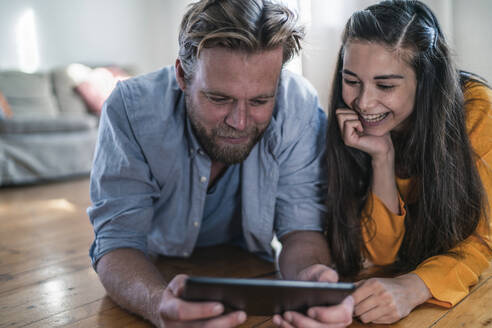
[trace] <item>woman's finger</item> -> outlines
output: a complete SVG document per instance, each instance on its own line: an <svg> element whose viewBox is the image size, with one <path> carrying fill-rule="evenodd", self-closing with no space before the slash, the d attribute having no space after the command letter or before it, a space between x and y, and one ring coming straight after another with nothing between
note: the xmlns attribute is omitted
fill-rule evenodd
<svg viewBox="0 0 492 328"><path fill-rule="evenodd" d="M349 146L357 148L358 142L360 138L360 134L363 130L361 122L358 120L346 120L343 127L342 134L344 142L347 146Z"/></svg>
<svg viewBox="0 0 492 328"><path fill-rule="evenodd" d="M349 120L359 120L359 119L358 115L353 112L341 112L336 115L339 127L341 129L343 126L344 121Z"/></svg>
<svg viewBox="0 0 492 328"><path fill-rule="evenodd" d="M273 318L273 323L279 327L284 328L294 328L293 326L280 315L276 314Z"/></svg>
<svg viewBox="0 0 492 328"><path fill-rule="evenodd" d="M354 310L354 315L359 317L364 314L372 310L380 305L376 296L372 295L371 295L355 305Z"/></svg>
<svg viewBox="0 0 492 328"><path fill-rule="evenodd" d="M388 307L381 304L379 304L379 305L375 307L361 315L358 316L360 320L364 323L368 323L373 322L385 316L389 313L391 312L388 308Z"/></svg>

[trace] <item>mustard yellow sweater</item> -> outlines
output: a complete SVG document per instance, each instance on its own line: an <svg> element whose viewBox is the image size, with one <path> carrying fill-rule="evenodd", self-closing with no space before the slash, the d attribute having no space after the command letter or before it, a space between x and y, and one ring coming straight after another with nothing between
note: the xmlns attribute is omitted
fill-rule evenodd
<svg viewBox="0 0 492 328"><path fill-rule="evenodd" d="M476 236L471 236L456 246L455 250L460 250L464 256L458 259L447 255L440 255L429 258L419 265L413 272L421 278L429 289L433 297L428 301L445 307L452 307L468 294L470 286L476 284L480 275L489 265L492 258L492 252ZM396 215L387 208L377 196L372 193L366 207L375 224L371 225L370 232L363 230L363 236L367 252L367 260L375 265L385 265L393 263L402 242L405 231L404 220L406 212L404 207L405 201L411 199L409 193L411 179L402 179L397 178L396 182L400 195L400 215ZM471 144L478 158L476 163L487 197L489 206L492 210L492 92L486 87L476 83L469 83L465 89L466 111L466 126ZM492 229L491 219L488 224L482 219L477 228L477 232L492 248L492 239L490 233Z"/></svg>

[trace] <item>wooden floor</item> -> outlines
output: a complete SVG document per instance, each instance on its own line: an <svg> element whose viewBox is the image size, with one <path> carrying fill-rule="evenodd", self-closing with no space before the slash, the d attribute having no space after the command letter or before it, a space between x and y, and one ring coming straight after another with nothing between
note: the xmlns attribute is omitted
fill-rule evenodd
<svg viewBox="0 0 492 328"><path fill-rule="evenodd" d="M109 299L90 265L88 250L93 238L93 231L86 214L86 209L89 205L88 178L73 181L26 187L0 188L0 327L151 327L145 321L122 310ZM488 269L469 296L451 311L430 305L424 305L415 310L410 316L393 326L398 327L492 327L492 270ZM163 259L157 263L163 275L169 278L177 272L196 273L198 267L200 274L238 277L273 276L273 266L254 257L243 257L248 259L231 265L230 260L236 257L239 250L209 248L199 251L188 261L177 259ZM269 317L250 317L244 327L274 327ZM377 325L362 325L356 322L353 327L377 327Z"/></svg>

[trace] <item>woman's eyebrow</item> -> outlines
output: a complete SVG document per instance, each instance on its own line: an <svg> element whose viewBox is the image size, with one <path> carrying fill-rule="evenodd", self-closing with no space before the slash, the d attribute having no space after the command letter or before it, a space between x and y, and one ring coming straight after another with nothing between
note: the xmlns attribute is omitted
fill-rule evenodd
<svg viewBox="0 0 492 328"><path fill-rule="evenodd" d="M404 79L404 76L396 74L389 74L387 75L379 75L374 77L374 79Z"/></svg>
<svg viewBox="0 0 492 328"><path fill-rule="evenodd" d="M404 76L396 74L385 74L383 75L378 75L373 78L377 80L398 79L404 79ZM356 77L359 77L355 73L347 69L343 69L342 73Z"/></svg>
<svg viewBox="0 0 492 328"><path fill-rule="evenodd" d="M350 75L356 77L358 76L353 72L347 69L344 69L341 71L345 74Z"/></svg>

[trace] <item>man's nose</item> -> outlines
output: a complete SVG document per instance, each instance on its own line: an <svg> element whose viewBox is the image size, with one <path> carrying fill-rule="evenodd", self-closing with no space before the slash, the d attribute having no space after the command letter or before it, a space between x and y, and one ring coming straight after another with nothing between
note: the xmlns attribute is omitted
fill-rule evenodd
<svg viewBox="0 0 492 328"><path fill-rule="evenodd" d="M377 99L374 88L364 87L360 89L360 92L357 98L356 103L359 109L364 113L369 112L371 108L375 107L375 106L377 102Z"/></svg>
<svg viewBox="0 0 492 328"><path fill-rule="evenodd" d="M241 131L245 129L246 128L247 114L247 105L242 101L236 101L233 105L231 110L227 116L225 122L226 124L235 129Z"/></svg>

